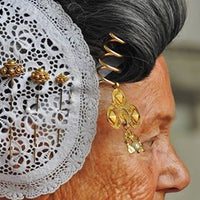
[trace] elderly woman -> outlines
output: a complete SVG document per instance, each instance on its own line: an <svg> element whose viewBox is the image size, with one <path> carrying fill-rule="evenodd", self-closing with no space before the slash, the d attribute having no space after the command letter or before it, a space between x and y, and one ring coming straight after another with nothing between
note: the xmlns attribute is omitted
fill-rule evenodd
<svg viewBox="0 0 200 200"><path fill-rule="evenodd" d="M186 8L184 0L120 0L101 1L97 0L60 0L56 3L52 0L1 0L0 19L1 76L0 145L0 200L10 199L65 200L106 200L160 200L164 199L166 193L180 191L189 184L189 175L186 169L175 153L169 138L170 126L174 118L175 108L173 96L170 85L168 70L164 59L161 54L166 47L178 33L184 24ZM97 77L95 72L93 59L96 61L97 70L102 82L99 87L100 95L98 93ZM89 55L87 44L93 57Z"/></svg>

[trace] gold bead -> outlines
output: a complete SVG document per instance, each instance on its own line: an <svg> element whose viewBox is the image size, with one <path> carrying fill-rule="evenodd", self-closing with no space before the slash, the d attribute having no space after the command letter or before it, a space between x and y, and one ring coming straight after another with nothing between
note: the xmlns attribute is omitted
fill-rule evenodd
<svg viewBox="0 0 200 200"><path fill-rule="evenodd" d="M5 74L7 73L7 70L4 66L1 70L2 73Z"/></svg>
<svg viewBox="0 0 200 200"><path fill-rule="evenodd" d="M21 66L20 68L18 68L17 67L16 72L22 72Z"/></svg>
<svg viewBox="0 0 200 200"><path fill-rule="evenodd" d="M39 75L35 75L35 79L39 79L41 77Z"/></svg>
<svg viewBox="0 0 200 200"><path fill-rule="evenodd" d="M9 65L16 65L16 62L14 60L10 60L6 63Z"/></svg>
<svg viewBox="0 0 200 200"><path fill-rule="evenodd" d="M41 67L38 71L38 72L43 73L44 71L43 67L42 69Z"/></svg>
<svg viewBox="0 0 200 200"><path fill-rule="evenodd" d="M9 71L10 74L14 74L15 72L16 71L12 68L10 68Z"/></svg>

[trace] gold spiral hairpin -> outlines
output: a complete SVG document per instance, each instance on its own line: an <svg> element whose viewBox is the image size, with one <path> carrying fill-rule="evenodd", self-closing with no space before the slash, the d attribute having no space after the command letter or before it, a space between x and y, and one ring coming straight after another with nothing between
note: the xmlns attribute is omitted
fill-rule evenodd
<svg viewBox="0 0 200 200"><path fill-rule="evenodd" d="M131 153L135 153L135 152L139 153L144 152L144 149L142 144L140 141L139 137L135 135L132 129L136 128L140 123L140 115L136 106L129 104L124 93L120 88L119 90L119 84L120 83L111 81L106 78L100 73L101 71L106 69L115 72L120 72L120 69L117 68L106 63L105 58L109 57L122 58L124 56L120 54L111 49L108 45L104 45L104 48L106 52L103 57L99 59L99 62L101 66L97 69L97 72L102 82L105 82L112 85L114 88L114 90L112 94L112 104L108 107L107 112L107 120L114 129L119 129L122 127L125 131L124 136L124 140L126 144L128 152ZM114 34L109 32L110 37L111 37L108 43L109 44L114 43L118 43L124 45L125 43L126 42L119 38Z"/></svg>
<svg viewBox="0 0 200 200"><path fill-rule="evenodd" d="M119 71L121 70L116 67L110 65L104 62L104 60L106 57L110 57L123 58L123 55L120 54L111 49L108 45L104 45L104 48L106 52L103 57L99 59L99 62L101 66L97 69L97 72L99 76L101 79L101 81L103 81L107 83L112 85L113 86L118 86L119 84L115 82L111 81L107 79L100 73L101 71L106 69L114 72L121 72ZM114 34L113 33L109 33L110 38L111 37L109 41L108 40L108 44L113 43L118 43L123 45L127 43L126 42L119 38Z"/></svg>

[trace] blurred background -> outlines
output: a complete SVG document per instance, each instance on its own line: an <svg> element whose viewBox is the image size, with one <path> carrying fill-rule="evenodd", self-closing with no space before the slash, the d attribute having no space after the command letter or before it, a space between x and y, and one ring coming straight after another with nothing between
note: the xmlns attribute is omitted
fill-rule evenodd
<svg viewBox="0 0 200 200"><path fill-rule="evenodd" d="M188 18L184 27L181 33L167 49L164 54L169 67L171 77L171 81L177 108L176 119L172 127L171 134L171 139L178 154L188 168L191 175L191 182L188 188L181 192L176 194L168 194L166 200L200 200L200 0L188 0Z"/></svg>

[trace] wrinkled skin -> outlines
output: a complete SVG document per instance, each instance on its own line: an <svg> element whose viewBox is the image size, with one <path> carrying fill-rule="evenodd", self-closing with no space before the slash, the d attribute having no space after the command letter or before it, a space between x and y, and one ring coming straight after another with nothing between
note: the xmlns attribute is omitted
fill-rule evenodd
<svg viewBox="0 0 200 200"><path fill-rule="evenodd" d="M177 156L169 140L169 131L171 123L174 117L174 100L171 90L167 68L163 58L158 58L154 69L149 77L143 81L136 83L122 84L121 88L125 92L128 102L135 105L140 111L142 122L139 128L134 131L140 138L141 142L144 144L145 152L140 154L129 154L123 141L123 131L112 129L106 120L106 109L111 103L112 88L103 84L101 87L101 97L97 130L98 131L90 153L86 160L84 166L68 183L61 186L59 190L53 194L40 197L36 200L126 200L163 200L166 193L180 191L188 185L189 181L189 175L183 164Z"/></svg>

